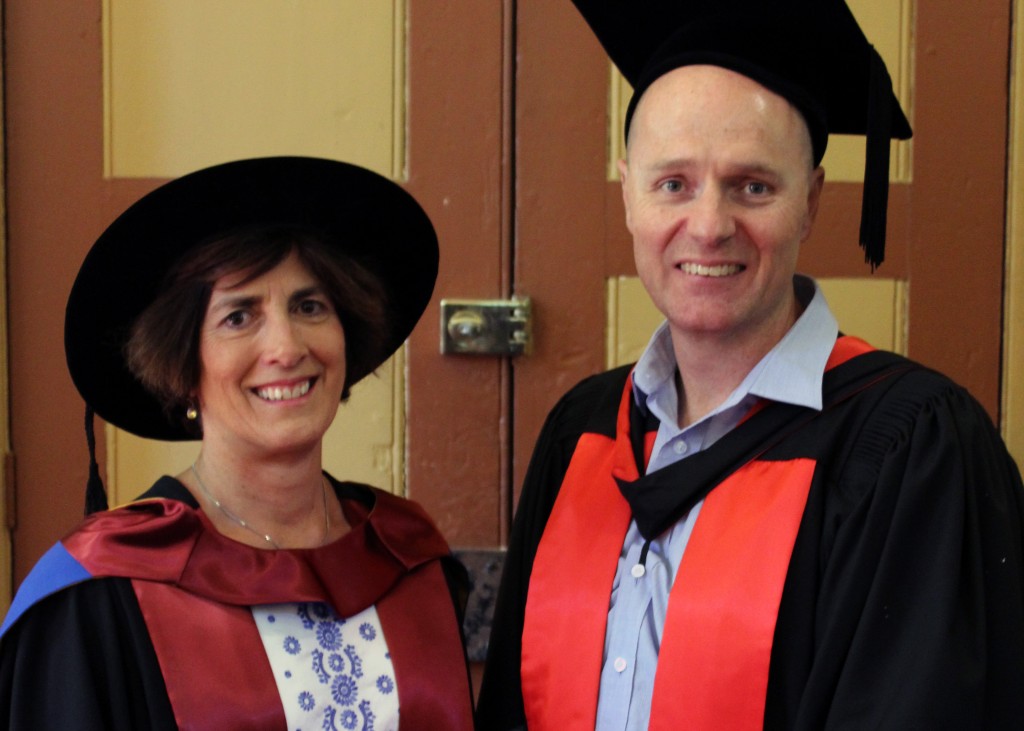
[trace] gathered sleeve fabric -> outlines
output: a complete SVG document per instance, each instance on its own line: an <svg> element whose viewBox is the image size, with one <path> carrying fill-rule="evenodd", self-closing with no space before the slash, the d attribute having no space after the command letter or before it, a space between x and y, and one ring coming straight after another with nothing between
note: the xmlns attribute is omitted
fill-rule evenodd
<svg viewBox="0 0 1024 731"><path fill-rule="evenodd" d="M963 389L937 373L921 369L900 379L868 405L850 408L829 439L835 443L819 464L820 477L803 523L787 579L773 649L765 727L773 729L999 729L1019 727L1024 720L1024 550L1024 490L1018 470L985 410Z"/></svg>

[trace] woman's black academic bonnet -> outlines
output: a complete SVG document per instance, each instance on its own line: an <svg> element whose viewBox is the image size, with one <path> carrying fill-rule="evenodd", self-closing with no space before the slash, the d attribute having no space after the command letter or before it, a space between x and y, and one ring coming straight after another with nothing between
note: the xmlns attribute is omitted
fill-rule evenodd
<svg viewBox="0 0 1024 731"><path fill-rule="evenodd" d="M432 294L438 267L438 244L431 222L414 198L393 181L358 166L332 160L303 157L271 157L231 162L203 169L166 183L132 205L105 230L86 256L71 290L65 316L65 352L72 380L88 406L108 422L142 437L174 441L194 438L182 426L168 419L158 400L128 371L122 349L132 321L153 301L166 274L191 248L238 230L259 227L294 227L315 233L370 271L380 281L386 296L388 331L381 362L401 346L423 313ZM380 365L379 361L364 372L347 373L347 384L352 385Z"/></svg>

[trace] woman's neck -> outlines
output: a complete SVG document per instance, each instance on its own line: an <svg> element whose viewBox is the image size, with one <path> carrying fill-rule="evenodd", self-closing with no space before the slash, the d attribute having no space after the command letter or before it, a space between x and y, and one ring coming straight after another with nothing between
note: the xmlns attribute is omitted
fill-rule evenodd
<svg viewBox="0 0 1024 731"><path fill-rule="evenodd" d="M336 498L321 470L319 453L258 460L236 458L205 442L193 467L177 477L192 493L216 529L231 538L261 548L307 548L319 546L340 536L347 527Z"/></svg>

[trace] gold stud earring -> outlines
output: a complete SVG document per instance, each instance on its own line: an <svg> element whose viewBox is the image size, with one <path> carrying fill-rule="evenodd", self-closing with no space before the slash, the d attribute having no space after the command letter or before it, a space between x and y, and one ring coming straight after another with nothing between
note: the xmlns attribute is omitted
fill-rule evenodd
<svg viewBox="0 0 1024 731"><path fill-rule="evenodd" d="M186 418L190 421L195 421L198 417L198 411L195 405L189 405L186 411Z"/></svg>

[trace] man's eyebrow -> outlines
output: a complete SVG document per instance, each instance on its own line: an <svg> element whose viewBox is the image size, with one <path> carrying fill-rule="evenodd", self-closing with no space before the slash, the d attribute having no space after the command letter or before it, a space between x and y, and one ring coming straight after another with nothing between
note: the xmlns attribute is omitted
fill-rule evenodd
<svg viewBox="0 0 1024 731"><path fill-rule="evenodd" d="M737 165L734 168L736 175L752 175L770 177L778 177L779 173L778 169L768 164L754 162Z"/></svg>
<svg viewBox="0 0 1024 731"><path fill-rule="evenodd" d="M779 172L776 167L764 162L753 161L730 164L726 167L728 177L733 177L747 175L755 175L775 177L779 177ZM693 158L671 158L655 162L647 166L646 170L651 173L657 174L690 168L696 164Z"/></svg>
<svg viewBox="0 0 1024 731"><path fill-rule="evenodd" d="M676 157L658 161L647 166L648 169L654 172L663 172L674 169L679 169L691 167L695 165L695 161L691 158Z"/></svg>

